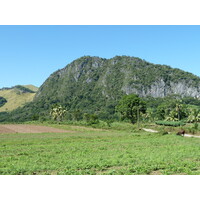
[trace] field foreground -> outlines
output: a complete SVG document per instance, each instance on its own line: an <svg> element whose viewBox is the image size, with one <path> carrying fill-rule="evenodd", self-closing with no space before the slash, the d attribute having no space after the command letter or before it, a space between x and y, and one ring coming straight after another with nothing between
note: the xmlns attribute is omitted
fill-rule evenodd
<svg viewBox="0 0 200 200"><path fill-rule="evenodd" d="M144 131L128 130L109 130L97 129L68 125L50 125L59 130L62 128L62 132L50 133L11 133L5 132L0 134L0 174L28 174L32 175L43 174L99 174L149 174L153 175L166 174L200 174L200 138L188 138L177 136L172 134L168 135L164 135L157 133L149 133Z"/></svg>

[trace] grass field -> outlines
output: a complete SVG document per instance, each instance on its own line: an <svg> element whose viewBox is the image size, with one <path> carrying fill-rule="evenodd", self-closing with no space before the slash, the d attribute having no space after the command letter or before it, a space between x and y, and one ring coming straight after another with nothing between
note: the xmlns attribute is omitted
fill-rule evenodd
<svg viewBox="0 0 200 200"><path fill-rule="evenodd" d="M73 131L73 133L28 133L0 134L0 174L34 174L38 175L47 174L64 174L68 175L75 174L96 174L100 175L104 174L111 175L117 174L120 175L124 174L128 175L135 174L150 174L154 175L163 174L200 174L200 138L186 138L174 135L162 135L158 133L150 133L136 130L129 128L126 130L117 130L109 129L109 130L69 125L51 125L55 127Z"/></svg>

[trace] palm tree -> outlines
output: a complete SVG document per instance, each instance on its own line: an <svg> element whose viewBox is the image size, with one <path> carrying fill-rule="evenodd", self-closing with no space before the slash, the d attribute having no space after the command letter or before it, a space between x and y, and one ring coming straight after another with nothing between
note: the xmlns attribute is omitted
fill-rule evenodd
<svg viewBox="0 0 200 200"><path fill-rule="evenodd" d="M50 114L52 116L53 120L60 121L62 121L63 118L65 113L66 113L66 111L60 104L59 106L55 106L55 107L51 109Z"/></svg>
<svg viewBox="0 0 200 200"><path fill-rule="evenodd" d="M176 110L172 110L169 114L167 118L166 117L166 121L179 121L178 116Z"/></svg>
<svg viewBox="0 0 200 200"><path fill-rule="evenodd" d="M176 105L175 109L177 113L178 117L178 121L180 121L181 117L181 111L183 107L182 100L181 100L177 102Z"/></svg>
<svg viewBox="0 0 200 200"><path fill-rule="evenodd" d="M149 122L150 122L154 121L155 115L155 114L152 109L148 109L147 108L146 113L143 113L141 114L142 118L143 118Z"/></svg>
<svg viewBox="0 0 200 200"><path fill-rule="evenodd" d="M183 103L182 105L182 100L178 100L178 102L177 100L175 105L174 103L174 108L172 108L172 109L169 113L169 114L166 119L168 121L180 121L185 115L185 111Z"/></svg>
<svg viewBox="0 0 200 200"><path fill-rule="evenodd" d="M187 122L191 123L195 123L200 122L200 110L195 108L191 109L190 110L190 114L189 114Z"/></svg>

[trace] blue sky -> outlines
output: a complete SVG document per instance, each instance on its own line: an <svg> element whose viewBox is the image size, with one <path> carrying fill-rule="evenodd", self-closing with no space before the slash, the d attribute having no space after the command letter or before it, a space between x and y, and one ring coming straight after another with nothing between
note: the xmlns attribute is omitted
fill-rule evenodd
<svg viewBox="0 0 200 200"><path fill-rule="evenodd" d="M139 57L155 64L165 64L175 68L179 68L200 76L200 26L135 26L137 25L129 26L59 26L0 26L0 67L1 71L0 80L0 87L8 87L20 84L31 84L39 86L44 82L49 75L55 71L64 67L75 59L85 55L96 56L107 58L111 58L117 55L125 55Z"/></svg>

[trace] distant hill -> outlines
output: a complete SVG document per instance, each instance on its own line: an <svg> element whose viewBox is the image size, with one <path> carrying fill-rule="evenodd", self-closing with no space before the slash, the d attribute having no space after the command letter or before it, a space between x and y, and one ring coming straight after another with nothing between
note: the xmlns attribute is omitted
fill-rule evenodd
<svg viewBox="0 0 200 200"><path fill-rule="evenodd" d="M23 85L19 85L9 88L4 88L0 89L0 99L3 103L1 107L0 105L0 112L9 111L11 111L19 107L22 107L24 104L32 101L35 95L38 88L32 85L22 86Z"/></svg>

